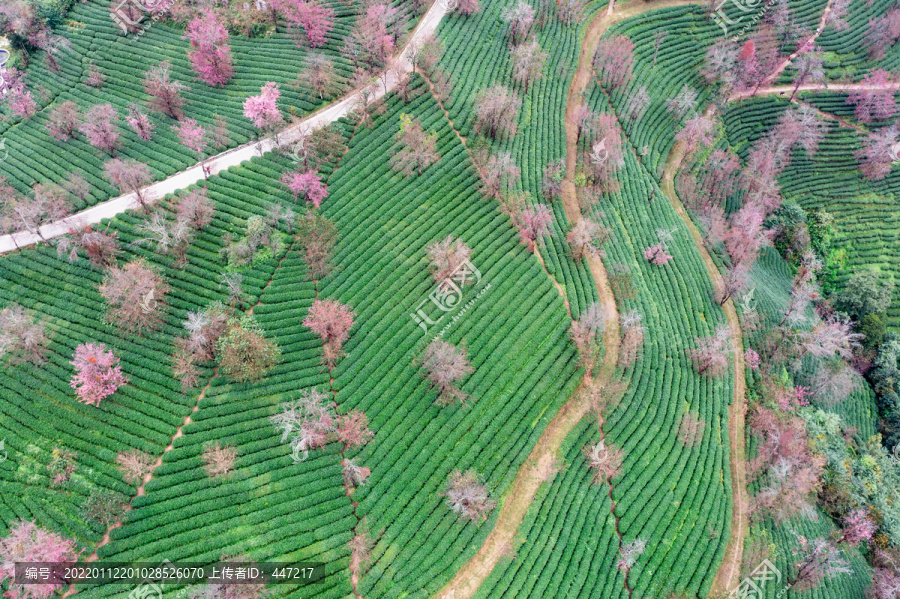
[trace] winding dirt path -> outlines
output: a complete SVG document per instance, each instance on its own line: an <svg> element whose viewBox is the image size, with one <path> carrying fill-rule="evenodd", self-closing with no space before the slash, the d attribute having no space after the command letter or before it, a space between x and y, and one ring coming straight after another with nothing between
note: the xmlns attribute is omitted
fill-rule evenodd
<svg viewBox="0 0 900 599"><path fill-rule="evenodd" d="M711 587L710 597L738 586L744 543L749 527L749 503L746 484L746 454L745 439L746 387L742 337L739 320L733 302L729 299L722 307L730 328L734 361L734 396L729 412L728 426L730 450L731 485L734 506L731 524L731 535L726 547L725 556ZM702 235L685 210L674 189L674 178L680 167L684 154L681 144L676 143L666 160L663 182L663 190L675 210L685 223L705 264L716 291L721 290L725 285L718 268L704 245Z"/></svg>
<svg viewBox="0 0 900 599"><path fill-rule="evenodd" d="M503 502L496 524L479 551L463 566L443 589L434 595L434 599L471 599L502 557L512 548L520 526L541 484L546 480L565 438L589 412L591 406L580 396L581 385L551 421L537 442L528 459L524 462ZM582 218L575 193L574 178L577 151L577 128L572 117L592 77L592 58L601 37L611 24L626 18L660 8L700 3L695 0L665 0L649 3L634 3L615 11L615 1L611 0L606 11L599 12L588 26L582 41L577 66L568 95L566 110L566 177L562 185L563 206L569 223L576 223ZM596 284L606 326L603 339L605 353L596 381L585 380L582 385L592 382L606 387L612 383L618 359L620 336L617 307L604 265L600 259L589 256L587 263Z"/></svg>
<svg viewBox="0 0 900 599"><path fill-rule="evenodd" d="M446 586L433 597L437 599L470 599L489 575L501 558L508 554L515 541L520 526L541 484L551 477L564 439L590 411L590 404L582 395L581 388L590 382L587 377L548 424L531 453L520 468L513 483L503 501L496 524L480 549L456 574ZM605 329L603 339L605 354L595 384L608 385L613 379L618 358L619 342L619 326L616 305L604 268L599 259L587 261L595 279L604 315ZM565 203L567 216L581 218L573 198ZM574 215L570 215L570 207L575 209Z"/></svg>
<svg viewBox="0 0 900 599"><path fill-rule="evenodd" d="M834 83L808 84L804 84L798 87L797 91L832 91L836 92L865 91L885 90L900 91L900 82L889 82L883 85L871 85L865 84L832 82ZM731 94L726 101L735 101L761 95L783 95L792 93L795 87L791 85L785 86L770 86L762 87L757 90L748 90Z"/></svg>
<svg viewBox="0 0 900 599"><path fill-rule="evenodd" d="M797 50L787 56L776 68L772 73L763 80L763 83L773 81L801 54L806 50L813 47L817 39L824 30L828 19L828 15L831 13L833 0L828 0L821 16L817 30L808 38L801 43L797 43Z"/></svg>

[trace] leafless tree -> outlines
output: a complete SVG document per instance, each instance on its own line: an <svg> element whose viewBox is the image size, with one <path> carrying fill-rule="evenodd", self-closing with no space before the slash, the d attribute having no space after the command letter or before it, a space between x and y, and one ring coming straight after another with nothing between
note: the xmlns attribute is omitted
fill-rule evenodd
<svg viewBox="0 0 900 599"><path fill-rule="evenodd" d="M133 193L141 206L149 215L146 192L143 188L153 180L148 165L132 159L114 159L106 162L104 166L104 171L107 178L118 187L121 194Z"/></svg>
<svg viewBox="0 0 900 599"><path fill-rule="evenodd" d="M426 347L419 360L426 373L426 377L439 392L439 396L436 403L443 406L458 402L465 402L470 397L456 387L456 383L461 379L474 372L467 359L465 348L458 348L447 342L440 339L435 339Z"/></svg>
<svg viewBox="0 0 900 599"><path fill-rule="evenodd" d="M645 552L647 543L644 539L638 538L620 546L620 556L617 562L617 567L620 571L629 572L637 561L637 559Z"/></svg>
<svg viewBox="0 0 900 599"><path fill-rule="evenodd" d="M12 304L0 310L0 358L7 354L11 355L13 363L27 361L37 365L45 362L49 337L46 331L47 320L39 319L30 311L17 304Z"/></svg>
<svg viewBox="0 0 900 599"><path fill-rule="evenodd" d="M524 0L518 0L515 5L504 8L501 13L501 19L508 24L510 37L513 42L516 43L527 37L534 22L536 13L534 8Z"/></svg>
<svg viewBox="0 0 900 599"><path fill-rule="evenodd" d="M449 235L445 238L430 244L426 247L426 254L429 260L433 277L438 284L442 283L455 271L471 257L471 249L460 239Z"/></svg>
<svg viewBox="0 0 900 599"><path fill-rule="evenodd" d="M235 461L237 457L237 451L233 446L223 445L217 441L203 449L202 457L204 464L204 469L209 477L214 478L226 475L233 470Z"/></svg>
<svg viewBox="0 0 900 599"><path fill-rule="evenodd" d="M188 89L184 84L172 78L171 71L171 63L166 60L146 72L143 83L146 93L151 96L150 105L153 109L167 115L172 118L181 119L184 101L180 94Z"/></svg>
<svg viewBox="0 0 900 599"><path fill-rule="evenodd" d="M125 481L130 484L139 484L151 470L156 460L148 454L136 449L132 449L118 454L116 460L118 467L122 474Z"/></svg>
<svg viewBox="0 0 900 599"><path fill-rule="evenodd" d="M541 49L538 41L534 39L528 42L513 46L510 50L513 67L513 79L524 86L526 94L532 82L542 78L544 69L549 58L549 53Z"/></svg>
<svg viewBox="0 0 900 599"><path fill-rule="evenodd" d="M520 177L520 170L516 164L511 154L506 152L491 156L488 159L486 165L478 171L481 176L483 191L491 198L499 199L503 193L511 188Z"/></svg>
<svg viewBox="0 0 900 599"><path fill-rule="evenodd" d="M718 325L713 335L696 339L697 347L687 351L699 373L711 376L720 376L726 373L730 364L731 346L731 334L728 325Z"/></svg>
<svg viewBox="0 0 900 599"><path fill-rule="evenodd" d="M125 331L140 334L157 326L162 320L168 286L162 276L142 259L137 259L122 267L114 266L109 269L99 289L108 305L107 317L110 322Z"/></svg>
<svg viewBox="0 0 900 599"><path fill-rule="evenodd" d="M338 93L339 89L336 83L333 62L320 52L311 51L305 59L305 69L298 74L297 85L307 88L321 100L334 95Z"/></svg>
<svg viewBox="0 0 900 599"><path fill-rule="evenodd" d="M691 412L686 412L683 417L679 429L679 439L685 446L692 447L701 441L703 437L706 423L703 419Z"/></svg>
<svg viewBox="0 0 900 599"><path fill-rule="evenodd" d="M853 574L848 561L834 544L823 538L809 540L801 535L794 533L797 541L797 545L792 552L797 559L795 566L795 574L788 581L791 586L802 590L814 588L823 581L841 574Z"/></svg>
<svg viewBox="0 0 900 599"><path fill-rule="evenodd" d="M585 446L583 452L589 466L594 472L594 482L600 484L607 482L618 476L621 470L623 455L622 451L616 447L607 445L603 439L596 443Z"/></svg>
<svg viewBox="0 0 900 599"><path fill-rule="evenodd" d="M484 521L489 513L496 506L496 502L491 499L485 486L474 471L470 470L465 472L456 470L451 473L446 493L447 503L451 510L460 516L473 521Z"/></svg>
<svg viewBox="0 0 900 599"><path fill-rule="evenodd" d="M501 85L496 85L480 91L477 96L475 109L476 117L476 129L494 138L498 138L515 134L518 111L521 105L521 100L511 90Z"/></svg>
<svg viewBox="0 0 900 599"><path fill-rule="evenodd" d="M606 255L602 247L612 234L611 229L586 218L580 218L567 235L566 239L571 249L572 255L576 262L580 262L583 257L590 256L597 258L602 258Z"/></svg>

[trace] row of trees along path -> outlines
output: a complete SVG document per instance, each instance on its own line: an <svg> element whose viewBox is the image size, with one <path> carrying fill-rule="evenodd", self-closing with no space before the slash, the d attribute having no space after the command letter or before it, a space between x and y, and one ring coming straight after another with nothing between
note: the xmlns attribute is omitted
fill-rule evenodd
<svg viewBox="0 0 900 599"><path fill-rule="evenodd" d="M370 102L375 101L394 89L403 75L412 71L411 55L419 43L434 34L439 24L448 11L448 3L444 0L435 0L430 8L421 18L401 51L391 61L379 81L364 88L357 89L300 121L289 126L274 136L250 142L209 158L163 180L143 188L140 193L147 204L205 179L203 165L211 175L232 167L279 146L296 142L313 130L326 126L350 114L366 93ZM94 224L140 206L136 193L128 193L111 199L63 219L40 227L40 235L26 231L0 236L0 254L8 252L67 234L71 229L90 224Z"/></svg>

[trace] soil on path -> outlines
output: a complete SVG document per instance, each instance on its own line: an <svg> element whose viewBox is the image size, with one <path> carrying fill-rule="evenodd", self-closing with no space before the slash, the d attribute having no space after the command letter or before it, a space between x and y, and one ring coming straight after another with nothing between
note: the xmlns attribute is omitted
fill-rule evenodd
<svg viewBox="0 0 900 599"><path fill-rule="evenodd" d="M885 90L900 91L900 82L890 82L880 85L876 85L853 83L831 82L833 83L808 84L804 84L798 87L797 91L823 91L840 92ZM762 95L781 95L790 96L794 89L794 85L787 85L783 86L770 86L762 87L756 90L748 90L731 94L728 98L728 101L734 101Z"/></svg>
<svg viewBox="0 0 900 599"><path fill-rule="evenodd" d="M590 406L581 398L580 387L550 422L537 442L528 459L524 462L502 504L496 524L481 548L433 598L438 599L471 599L502 557L506 556L515 545L519 528L541 484L545 481L559 455L559 451L565 438L589 412ZM572 117L592 76L591 62L600 38L610 25L620 20L655 9L698 3L690 0L663 0L650 3L634 3L617 10L611 1L606 11L599 12L588 26L581 44L581 51L568 96L566 111L566 176L562 186L563 205L569 223L576 223L582 218L575 194L574 178L577 149L577 128ZM612 382L618 359L620 336L617 307L604 265L600 259L591 257L586 260L596 285L606 324L603 341L605 352L595 383L606 387Z"/></svg>
<svg viewBox="0 0 900 599"><path fill-rule="evenodd" d="M749 526L749 503L746 484L746 454L745 439L746 387L742 337L739 320L733 302L729 299L722 307L730 329L734 361L734 396L729 412L728 426L730 450L730 463L733 506L730 537L725 550L725 556L711 587L710 596L715 596L737 586L742 562L744 543ZM674 208L687 227L705 264L717 292L724 288L724 281L718 268L704 245L702 235L685 210L674 189L674 178L680 167L684 154L681 144L677 142L667 158L664 171L663 190Z"/></svg>

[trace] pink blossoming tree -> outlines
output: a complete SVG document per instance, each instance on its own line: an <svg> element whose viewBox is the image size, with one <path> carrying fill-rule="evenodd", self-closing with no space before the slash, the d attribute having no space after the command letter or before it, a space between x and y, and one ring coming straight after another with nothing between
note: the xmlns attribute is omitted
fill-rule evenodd
<svg viewBox="0 0 900 599"><path fill-rule="evenodd" d="M517 222L520 235L520 241L527 246L529 251L534 253L538 242L541 238L550 234L550 225L553 220L553 216L552 212L548 206L542 204L538 204L533 208L529 208L522 210Z"/></svg>
<svg viewBox="0 0 900 599"><path fill-rule="evenodd" d="M674 257L667 253L663 243L662 242L644 249L644 257L653 264L659 266L664 266Z"/></svg>
<svg viewBox="0 0 900 599"><path fill-rule="evenodd" d="M203 153L207 146L208 142L208 138L207 133L203 127L197 124L195 120L187 118L179 122L173 129L183 145L197 154L198 158L202 166L202 161Z"/></svg>
<svg viewBox="0 0 900 599"><path fill-rule="evenodd" d="M342 345L349 337L349 332L354 323L355 315L349 307L335 300L315 300L310 308L307 317L303 320L303 325L310 329L321 338L323 345L323 362L329 369L333 368L337 361L343 354Z"/></svg>
<svg viewBox="0 0 900 599"><path fill-rule="evenodd" d="M139 105L132 103L129 107L126 121L142 141L150 141L154 127L148 115Z"/></svg>
<svg viewBox="0 0 900 599"><path fill-rule="evenodd" d="M301 195L316 208L320 206L322 202L328 195L328 189L327 185L323 183L317 173L313 169L303 173L295 172L286 173L281 177L280 181L292 194L296 202Z"/></svg>
<svg viewBox="0 0 900 599"><path fill-rule="evenodd" d="M293 27L297 28L304 33L296 39L299 46L307 45L314 48L322 46L326 41L328 33L333 29L334 15L334 10L328 6L318 1L296 0L269 0L274 9L280 11Z"/></svg>
<svg viewBox="0 0 900 599"><path fill-rule="evenodd" d="M194 70L202 81L212 86L224 86L233 76L233 70L228 30L219 22L213 10L206 10L195 18L189 23L184 37L190 41L191 48L187 53Z"/></svg>
<svg viewBox="0 0 900 599"><path fill-rule="evenodd" d="M120 144L120 137L117 124L118 118L116 111L110 104L94 105L88 111L78 129L86 136L88 143L113 157Z"/></svg>
<svg viewBox="0 0 900 599"><path fill-rule="evenodd" d="M255 126L264 132L274 132L284 119L277 105L280 94L279 85L273 81L264 84L259 95L249 97L244 101L243 108L244 116L252 121Z"/></svg>
<svg viewBox="0 0 900 599"><path fill-rule="evenodd" d="M79 555L75 542L38 526L32 521L22 520L10 526L9 534L0 541L0 582L9 580L9 589L3 596L17 598L48 599L62 584L19 584L14 582L16 562L75 562Z"/></svg>
<svg viewBox="0 0 900 599"><path fill-rule="evenodd" d="M866 123L878 120L884 120L893 116L896 111L894 96L895 90L888 85L889 76L888 72L882 69L875 69L863 78L860 87L868 87L872 89L855 89L848 94L847 103L855 105L855 115L858 120Z"/></svg>
<svg viewBox="0 0 900 599"><path fill-rule="evenodd" d="M80 402L90 405L98 406L103 399L113 394L121 386L128 382L119 365L119 358L111 351L107 351L105 345L85 343L78 346L75 351L74 358L70 363L74 366L76 371L69 385L75 390Z"/></svg>

